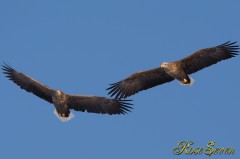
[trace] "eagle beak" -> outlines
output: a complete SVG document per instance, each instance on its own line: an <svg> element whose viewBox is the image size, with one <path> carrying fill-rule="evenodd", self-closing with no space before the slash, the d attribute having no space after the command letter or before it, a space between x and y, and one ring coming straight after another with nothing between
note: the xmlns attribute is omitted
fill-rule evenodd
<svg viewBox="0 0 240 159"><path fill-rule="evenodd" d="M164 64L160 64L162 65L159 67L164 68Z"/></svg>

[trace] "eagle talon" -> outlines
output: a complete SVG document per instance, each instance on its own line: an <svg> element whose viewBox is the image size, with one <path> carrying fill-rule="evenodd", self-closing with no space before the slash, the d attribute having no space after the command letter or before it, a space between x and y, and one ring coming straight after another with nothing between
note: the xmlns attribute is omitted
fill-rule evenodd
<svg viewBox="0 0 240 159"><path fill-rule="evenodd" d="M57 117L59 119L63 122L66 122L70 120L75 117L73 113L70 112L69 116L67 117L60 116L62 115L56 111L56 110L55 108L54 113Z"/></svg>
<svg viewBox="0 0 240 159"><path fill-rule="evenodd" d="M180 81L184 84L188 84L188 80L184 78L183 81Z"/></svg>

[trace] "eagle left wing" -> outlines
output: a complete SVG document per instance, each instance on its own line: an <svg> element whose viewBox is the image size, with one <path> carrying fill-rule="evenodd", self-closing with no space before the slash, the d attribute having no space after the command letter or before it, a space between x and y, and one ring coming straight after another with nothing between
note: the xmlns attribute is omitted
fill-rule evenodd
<svg viewBox="0 0 240 159"><path fill-rule="evenodd" d="M8 79L12 81L19 86L21 87L19 88L26 90L26 91L31 93L51 103L53 103L52 99L51 90L49 87L43 84L28 76L22 73L17 71L9 66L5 64L6 65L2 65L2 69L4 74L5 74Z"/></svg>
<svg viewBox="0 0 240 159"><path fill-rule="evenodd" d="M139 92L140 91L146 90L151 88L171 81L175 79L173 78L166 73L161 67L157 68L156 68L144 71L138 72L135 73L120 81L116 83L111 84L109 88L106 89L109 90L109 94L112 96L110 97L115 96L115 99L119 99L126 98Z"/></svg>
<svg viewBox="0 0 240 159"><path fill-rule="evenodd" d="M231 42L229 41L221 45L215 47L207 48L200 50L185 58L178 61L175 61L180 63L185 73L190 74L194 73L200 70L210 66L219 62L236 56L238 52L239 46L233 44L236 44L236 42Z"/></svg>
<svg viewBox="0 0 240 159"><path fill-rule="evenodd" d="M132 100L121 100L111 99L103 97L91 96L73 95L67 95L68 101L67 99L67 104L69 108L69 109L73 109L77 111L82 111L82 112L86 111L90 113L107 114L111 114L109 115L116 114L125 114L133 108L129 105L133 105L132 104L128 102Z"/></svg>

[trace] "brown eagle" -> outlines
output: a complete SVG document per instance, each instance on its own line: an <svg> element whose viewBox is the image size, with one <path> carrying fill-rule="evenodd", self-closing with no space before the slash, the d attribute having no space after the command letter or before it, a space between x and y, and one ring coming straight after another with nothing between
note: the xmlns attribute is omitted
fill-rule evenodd
<svg viewBox="0 0 240 159"><path fill-rule="evenodd" d="M2 66L3 72L6 76L8 78L23 89L49 102L49 103L53 103L56 109L53 113L63 121L67 121L74 117L72 113L70 113L70 108L76 111L80 111L84 112L85 111L90 113L109 114L109 115L116 114L126 114L131 108L129 101L132 100L125 100L109 99L104 97L90 96L76 95L72 95L66 94L59 90L54 90L45 85L26 75L22 73L15 70L6 64Z"/></svg>
<svg viewBox="0 0 240 159"><path fill-rule="evenodd" d="M200 70L224 60L231 58L237 55L239 47L235 42L231 42L229 41L221 45L214 47L202 49L196 52L189 56L177 61L173 62L165 62L161 64L161 67L135 73L131 75L125 79L119 82L110 85L110 87L106 90L109 90L109 94L117 99L125 98L134 94L140 91L148 89L174 80L175 79L179 80L182 84L190 86L193 84L194 80L188 76L188 75L196 72Z"/></svg>

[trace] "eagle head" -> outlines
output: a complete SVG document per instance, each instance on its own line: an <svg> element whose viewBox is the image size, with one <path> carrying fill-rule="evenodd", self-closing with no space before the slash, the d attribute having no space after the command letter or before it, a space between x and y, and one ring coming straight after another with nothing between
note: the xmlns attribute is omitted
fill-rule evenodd
<svg viewBox="0 0 240 159"><path fill-rule="evenodd" d="M54 90L53 92L52 90L52 95L55 99L62 100L64 97L64 93L62 91L58 90Z"/></svg>
<svg viewBox="0 0 240 159"><path fill-rule="evenodd" d="M55 90L57 91L54 91L54 95L59 97L63 94L62 93L60 90Z"/></svg>
<svg viewBox="0 0 240 159"><path fill-rule="evenodd" d="M161 65L161 68L166 68L168 64L167 62L163 62Z"/></svg>

